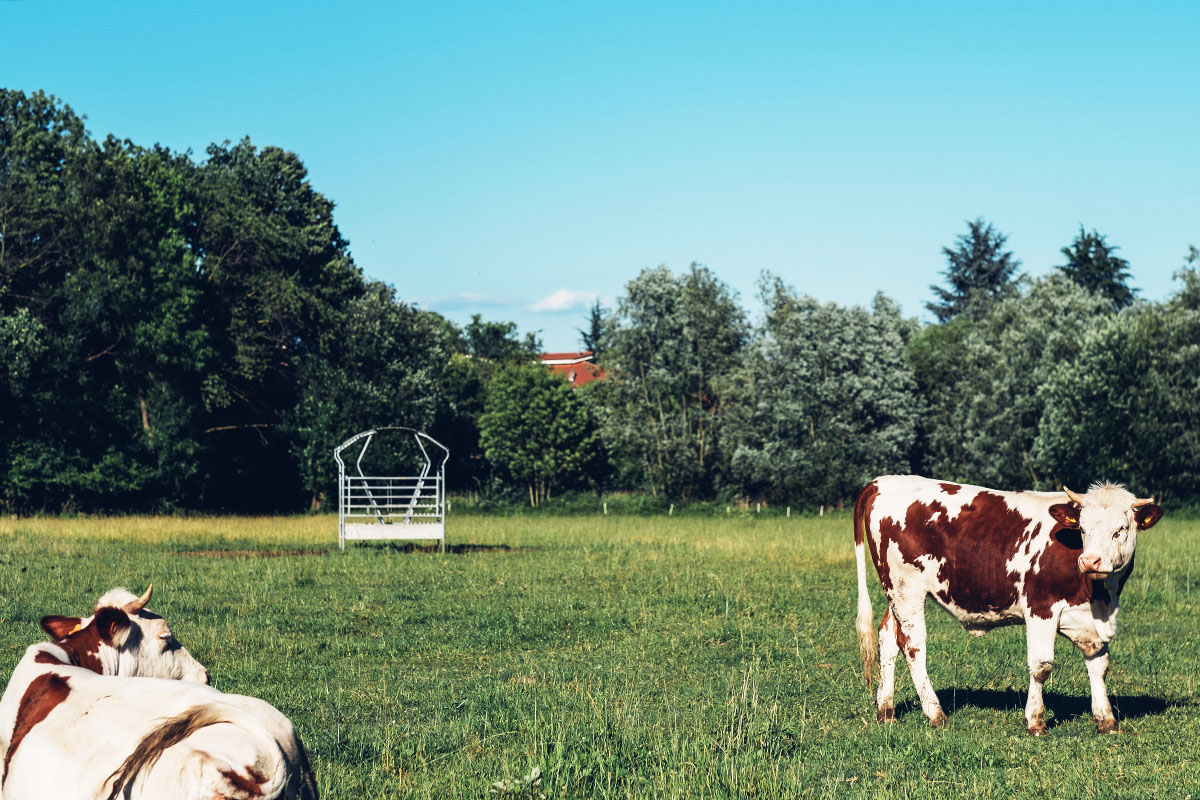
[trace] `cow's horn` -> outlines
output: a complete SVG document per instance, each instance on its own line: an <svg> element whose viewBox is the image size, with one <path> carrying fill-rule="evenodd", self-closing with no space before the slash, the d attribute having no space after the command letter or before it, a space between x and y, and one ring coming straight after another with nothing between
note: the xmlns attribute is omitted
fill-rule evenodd
<svg viewBox="0 0 1200 800"><path fill-rule="evenodd" d="M1154 502L1153 496L1149 498L1137 499L1132 503L1132 507L1136 508L1151 504Z"/></svg>
<svg viewBox="0 0 1200 800"><path fill-rule="evenodd" d="M1070 499L1072 501L1077 504L1082 505L1083 503L1083 497L1072 491L1068 487L1064 486L1063 489L1064 491Z"/></svg>
<svg viewBox="0 0 1200 800"><path fill-rule="evenodd" d="M154 585L150 584L144 594L136 600L124 606L124 610L130 614L135 614L141 611L147 604L151 597Z"/></svg>

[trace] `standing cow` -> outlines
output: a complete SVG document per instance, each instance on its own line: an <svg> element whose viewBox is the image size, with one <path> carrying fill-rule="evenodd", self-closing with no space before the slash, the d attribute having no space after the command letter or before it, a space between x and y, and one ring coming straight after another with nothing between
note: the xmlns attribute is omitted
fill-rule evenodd
<svg viewBox="0 0 1200 800"><path fill-rule="evenodd" d="M1063 634L1083 652L1090 681L1093 717L1100 733L1118 731L1103 681L1109 668L1109 643L1115 634L1119 594L1132 571L1138 532L1154 525L1164 513L1151 499L1139 499L1118 484L1094 484L1086 494L995 490L910 476L882 476L866 486L857 499L854 515L855 547L859 592L857 623L860 650L868 686L872 685L876 634L866 578L866 547L878 574L889 605L879 628L879 683L876 702L879 720L894 721L895 663L903 651L926 717L936 727L947 721L926 671L925 597L930 595L971 633L980 636L996 626L1025 623L1030 683L1025 715L1028 732L1037 736L1045 733L1042 688L1052 668L1055 634Z"/></svg>

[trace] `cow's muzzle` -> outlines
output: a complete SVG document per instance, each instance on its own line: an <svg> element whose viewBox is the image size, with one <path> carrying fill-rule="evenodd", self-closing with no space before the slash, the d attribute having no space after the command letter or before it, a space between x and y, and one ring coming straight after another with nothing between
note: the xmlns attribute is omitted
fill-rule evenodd
<svg viewBox="0 0 1200 800"><path fill-rule="evenodd" d="M1090 577L1097 578L1102 578L1107 577L1108 572L1102 569L1102 558L1098 555L1092 555L1087 554L1079 556L1077 564L1080 572Z"/></svg>

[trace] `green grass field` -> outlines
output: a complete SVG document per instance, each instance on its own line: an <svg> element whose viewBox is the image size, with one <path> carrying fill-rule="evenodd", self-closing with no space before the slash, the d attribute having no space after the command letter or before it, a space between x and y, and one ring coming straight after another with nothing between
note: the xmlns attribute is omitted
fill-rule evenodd
<svg viewBox="0 0 1200 800"><path fill-rule="evenodd" d="M751 514L732 518L509 517L451 516L448 553L371 542L336 548L336 518L25 520L0 521L0 675L7 675L27 645L41 637L36 621L46 613L83 614L106 588L156 586L152 608L168 617L181 641L209 668L219 689L264 697L293 718L312 756L324 799L405 797L770 798L1027 798L1200 797L1200 560L1196 545L1200 523L1168 519L1141 537L1136 573L1125 590L1109 688L1124 734L1100 737L1091 722L1083 658L1063 639L1047 692L1049 736L1027 737L1022 716L1027 677L1022 628L1008 628L975 639L930 606L930 672L951 720L947 729L931 730L922 717L905 667L898 674L899 723L881 727L861 678L853 624L855 585L849 516L758 518ZM536 766L542 777L532 786L521 782Z"/></svg>

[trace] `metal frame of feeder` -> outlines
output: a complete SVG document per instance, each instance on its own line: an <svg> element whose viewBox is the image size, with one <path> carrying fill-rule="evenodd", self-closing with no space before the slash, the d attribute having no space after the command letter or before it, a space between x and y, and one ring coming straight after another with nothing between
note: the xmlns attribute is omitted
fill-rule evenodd
<svg viewBox="0 0 1200 800"><path fill-rule="evenodd" d="M344 550L346 541L379 539L400 540L439 540L441 551L445 550L445 465L450 453L446 447L422 432L402 427L383 427L358 433L335 448L334 457L339 467L339 548ZM387 431L397 431L411 433L426 463L418 476L371 476L363 474L361 462L375 435ZM348 474L341 454L343 450L365 439L354 463L355 474ZM435 468L427 444L440 449L442 457Z"/></svg>

